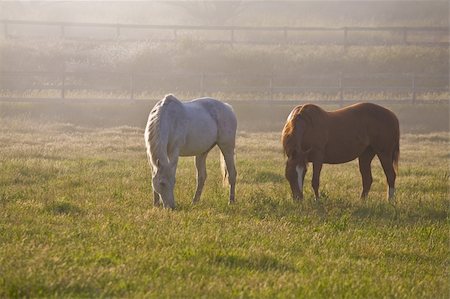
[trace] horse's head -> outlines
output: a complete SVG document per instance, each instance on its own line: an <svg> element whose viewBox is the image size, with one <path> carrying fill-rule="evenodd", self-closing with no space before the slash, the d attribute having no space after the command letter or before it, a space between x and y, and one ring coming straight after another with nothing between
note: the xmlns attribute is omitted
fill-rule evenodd
<svg viewBox="0 0 450 299"><path fill-rule="evenodd" d="M297 148L292 151L287 153L288 159L286 163L285 176L288 181L290 185L294 201L295 200L303 200L303 192L304 178L307 170L308 154L311 150L311 149L304 151L300 148Z"/></svg>
<svg viewBox="0 0 450 299"><path fill-rule="evenodd" d="M175 180L175 169L170 164L161 163L157 159L156 168L154 172L153 171L152 182L153 190L159 194L164 206L173 209L175 208L174 190Z"/></svg>
<svg viewBox="0 0 450 299"><path fill-rule="evenodd" d="M312 146L318 142L317 140L323 139L326 135L322 128L324 121L324 112L318 106L311 104L295 107L289 116L283 129L282 136L282 140L284 151L288 159L286 163L285 175L290 185L294 199L303 199L303 191L304 179L307 169L307 165L310 160Z"/></svg>
<svg viewBox="0 0 450 299"><path fill-rule="evenodd" d="M290 185L294 200L299 200L303 199L303 189L304 179L307 169L308 155L312 148L303 151L302 146L305 129L309 125L307 121L299 116L299 115L302 110L303 106L298 106L291 112L283 129L282 136L282 140L284 151L288 159L287 159L285 171L285 176Z"/></svg>

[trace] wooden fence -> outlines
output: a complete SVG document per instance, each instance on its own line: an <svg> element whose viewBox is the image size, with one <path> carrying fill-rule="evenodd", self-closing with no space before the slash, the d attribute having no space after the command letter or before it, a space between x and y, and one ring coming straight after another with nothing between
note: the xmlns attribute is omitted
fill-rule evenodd
<svg viewBox="0 0 450 299"><path fill-rule="evenodd" d="M291 77L267 76L246 76L240 73L228 74L209 74L205 73L195 74L177 73L164 75L151 73L87 72L61 71L63 72L0 72L0 100L24 100L38 97L30 95L37 91L38 94L51 94L43 98L58 100L68 99L77 100L89 98L89 94L101 93L104 99L145 99L146 94L171 92L195 94L199 96L220 93L255 95L256 99L275 101L290 95L309 94L326 94L335 101L342 104L348 100L352 94L373 94L380 93L403 94L396 101L412 103L419 102L423 100L420 96L424 94L434 94L433 101L449 101L449 75L435 76L426 76L414 74L335 74L324 76L295 76L295 85Z"/></svg>
<svg viewBox="0 0 450 299"><path fill-rule="evenodd" d="M3 27L3 35L6 39L17 38L59 38L64 39L106 41L148 40L160 42L176 42L185 38L200 40L207 43L246 44L280 44L313 45L341 45L345 47L355 45L419 45L443 47L449 47L449 27L341 27L337 28L329 27L271 27L263 26L259 27L241 26L197 26L118 24L62 22L50 22L11 20L0 20Z"/></svg>

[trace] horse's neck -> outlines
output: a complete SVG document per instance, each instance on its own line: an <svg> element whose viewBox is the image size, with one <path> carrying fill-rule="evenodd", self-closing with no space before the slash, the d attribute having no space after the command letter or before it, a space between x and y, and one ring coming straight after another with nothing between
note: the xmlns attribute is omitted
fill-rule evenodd
<svg viewBox="0 0 450 299"><path fill-rule="evenodd" d="M159 140L157 148L158 155L162 161L168 162L168 155L167 151L169 140L170 125L171 125L167 118L168 117L162 117L159 124L159 132L158 137L159 135Z"/></svg>
<svg viewBox="0 0 450 299"><path fill-rule="evenodd" d="M178 117L179 119L183 115L177 115L175 119L170 119L169 112L170 109L175 109L179 110L182 109L182 103L175 99L165 103L159 108L158 114L157 132L156 136L157 140L154 153L156 157L155 162L157 158L162 163L169 163L169 158L167 150L171 141L170 139L173 137L171 133L174 129L173 126L176 126Z"/></svg>
<svg viewBox="0 0 450 299"><path fill-rule="evenodd" d="M167 148L168 133L165 128L164 121L164 102L159 102L157 108L151 112L148 122L148 126L149 136L147 137L150 145L150 149L152 164L154 165L158 164L157 161L160 163L167 163L168 159L166 148Z"/></svg>

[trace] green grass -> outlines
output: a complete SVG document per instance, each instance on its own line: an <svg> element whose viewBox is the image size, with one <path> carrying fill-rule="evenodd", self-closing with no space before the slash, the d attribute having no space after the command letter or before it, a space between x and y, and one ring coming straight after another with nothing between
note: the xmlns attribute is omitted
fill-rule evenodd
<svg viewBox="0 0 450 299"><path fill-rule="evenodd" d="M142 130L134 127L121 127L97 129L53 122L41 123L3 118L0 126L0 297L183 297L187 298L254 297L360 297L447 298L449 293L448 274L449 253L448 182L449 134L445 133L403 135L401 143L400 173L397 182L397 204L395 208L387 202L385 179L378 161L373 162L374 183L368 201L359 201L361 185L357 162L324 167L321 179L322 208L314 204L308 171L304 203L294 203L290 198L289 187L283 176L284 164L278 133L239 133L237 145L237 166L238 172L237 205L227 205L228 191L221 186L218 151L211 152L207 161L208 177L200 204L193 206L190 201L195 189L195 172L193 158L180 158L175 191L177 210L169 211L152 207L150 175L144 148Z"/></svg>

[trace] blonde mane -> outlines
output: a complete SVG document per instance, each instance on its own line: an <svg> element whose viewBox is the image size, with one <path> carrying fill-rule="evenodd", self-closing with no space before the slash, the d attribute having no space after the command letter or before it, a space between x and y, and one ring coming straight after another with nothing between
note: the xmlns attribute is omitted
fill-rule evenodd
<svg viewBox="0 0 450 299"><path fill-rule="evenodd" d="M180 101L171 94L165 96L165 98L158 102L151 111L148 119L145 140L148 149L150 150L149 157L152 157L152 164L156 164L156 159L166 158L167 156L166 152L163 147L163 142L161 142L161 136L160 132L161 128L161 119L164 112L171 103L180 103ZM168 159L164 159L165 162Z"/></svg>
<svg viewBox="0 0 450 299"><path fill-rule="evenodd" d="M289 115L285 124L282 131L282 139L281 137L283 147L283 151L285 155L290 156L290 154L294 148L295 146L295 141L292 137L294 133L295 127L295 123L298 116L299 116L303 106L299 105L293 109Z"/></svg>
<svg viewBox="0 0 450 299"><path fill-rule="evenodd" d="M282 141L284 153L285 155L290 156L294 151L297 144L296 138L293 138L295 133L296 125L296 120L300 117L305 121L307 125L313 127L314 123L313 119L317 120L321 119L321 115L323 115L324 111L323 109L313 104L306 104L304 105L300 105L294 108L290 114L282 131Z"/></svg>

